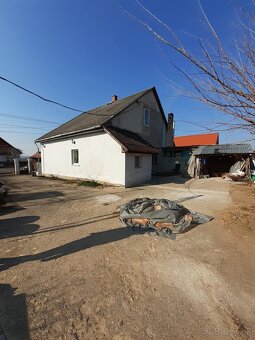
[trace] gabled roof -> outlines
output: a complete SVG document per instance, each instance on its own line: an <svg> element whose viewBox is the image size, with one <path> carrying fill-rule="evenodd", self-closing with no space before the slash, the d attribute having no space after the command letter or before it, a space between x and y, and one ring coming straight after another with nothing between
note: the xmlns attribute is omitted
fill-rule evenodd
<svg viewBox="0 0 255 340"><path fill-rule="evenodd" d="M154 147L136 133L122 129L110 126L104 129L122 146L124 152L131 153L137 153L154 154L159 152L157 148Z"/></svg>
<svg viewBox="0 0 255 340"><path fill-rule="evenodd" d="M0 154L5 155L9 154L11 149L20 154L22 154L22 152L18 149L14 147L2 138L0 136Z"/></svg>
<svg viewBox="0 0 255 340"><path fill-rule="evenodd" d="M219 140L219 134L217 133L211 133L209 134L201 134L184 136L174 137L174 143L176 147L192 146L207 145L211 145L218 144Z"/></svg>
<svg viewBox="0 0 255 340"><path fill-rule="evenodd" d="M250 154L253 152L252 148L250 144L220 144L216 145L206 146L201 146L196 149L193 153L195 155L209 155L228 154Z"/></svg>
<svg viewBox="0 0 255 340"><path fill-rule="evenodd" d="M113 117L120 113L125 109L135 102L145 94L149 92L149 91L153 91L161 112L163 120L167 124L163 109L156 91L155 87L153 87L124 98L115 101L83 113L74 118L53 130L47 133L36 140L37 142L44 141L51 139L59 138L63 136L66 136L91 130L102 127L104 125Z"/></svg>

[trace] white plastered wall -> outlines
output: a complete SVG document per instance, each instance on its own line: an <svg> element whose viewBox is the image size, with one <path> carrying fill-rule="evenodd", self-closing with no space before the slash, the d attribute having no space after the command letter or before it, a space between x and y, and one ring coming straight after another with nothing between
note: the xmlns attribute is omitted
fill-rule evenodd
<svg viewBox="0 0 255 340"><path fill-rule="evenodd" d="M110 183L117 185L125 185L125 155L121 150L121 146L108 134L104 132L98 132L81 137L77 137L72 139L62 140L44 144L41 149L42 165L42 171L43 175L71 178L75 178L92 180ZM71 151L73 149L79 149L79 164L72 164Z"/></svg>
<svg viewBox="0 0 255 340"><path fill-rule="evenodd" d="M126 173L126 187L134 186L138 184L143 184L141 183L149 182L151 179L152 167L152 155L150 154L132 154L126 153L126 167L125 165ZM139 156L140 158L140 168L135 168L135 156Z"/></svg>
<svg viewBox="0 0 255 340"><path fill-rule="evenodd" d="M152 145L157 148L161 148L163 141L163 128L166 129L165 124L156 100L152 90L141 97L138 102L133 103L133 104L114 117L111 121L111 124L116 127L134 132L138 134ZM144 108L150 109L150 126L144 126Z"/></svg>

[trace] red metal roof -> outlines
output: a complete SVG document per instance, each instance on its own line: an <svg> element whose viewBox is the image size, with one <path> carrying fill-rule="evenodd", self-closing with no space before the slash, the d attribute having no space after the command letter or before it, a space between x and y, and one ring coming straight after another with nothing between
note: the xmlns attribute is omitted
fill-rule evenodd
<svg viewBox="0 0 255 340"><path fill-rule="evenodd" d="M174 137L174 143L176 147L192 146L209 145L214 145L219 143L219 134L217 133L212 133L210 134L204 134L192 135L184 136Z"/></svg>

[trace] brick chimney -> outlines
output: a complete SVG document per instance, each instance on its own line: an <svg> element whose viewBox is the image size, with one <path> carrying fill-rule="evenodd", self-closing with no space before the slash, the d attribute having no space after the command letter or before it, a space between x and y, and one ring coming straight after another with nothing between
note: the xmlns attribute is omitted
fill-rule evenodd
<svg viewBox="0 0 255 340"><path fill-rule="evenodd" d="M116 95L112 95L112 102L114 102L118 100L118 96Z"/></svg>
<svg viewBox="0 0 255 340"><path fill-rule="evenodd" d="M172 147L174 143L174 127L175 129L174 122L174 115L173 113L169 113L168 116L168 127L167 136L168 144L169 142Z"/></svg>
<svg viewBox="0 0 255 340"><path fill-rule="evenodd" d="M169 113L168 116L168 130L170 131L174 130L174 115L173 113Z"/></svg>

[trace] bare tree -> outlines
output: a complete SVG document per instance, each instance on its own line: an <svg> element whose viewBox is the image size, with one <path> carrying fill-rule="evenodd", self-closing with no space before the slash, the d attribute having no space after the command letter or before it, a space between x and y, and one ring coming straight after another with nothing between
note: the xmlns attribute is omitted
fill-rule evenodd
<svg viewBox="0 0 255 340"><path fill-rule="evenodd" d="M215 125L223 131L227 129L244 129L254 135L255 133L255 52L254 39L255 35L254 22L254 17L250 17L248 21L239 20L239 30L234 44L234 48L230 49L228 46L224 46L218 34L212 25L203 9L199 0L198 1L202 14L211 35L211 39L207 39L197 38L197 47L198 54L190 52L175 32L169 26L142 4L139 0L135 0L138 4L152 20L152 24L142 20L125 10L130 16L142 25L161 42L166 45L184 58L188 63L188 70L173 64L188 80L192 85L193 90L188 90L176 84L175 85L182 89L185 95L205 103L218 110L230 116L229 122L219 123ZM158 29L154 28L154 26L164 28L165 35Z"/></svg>

